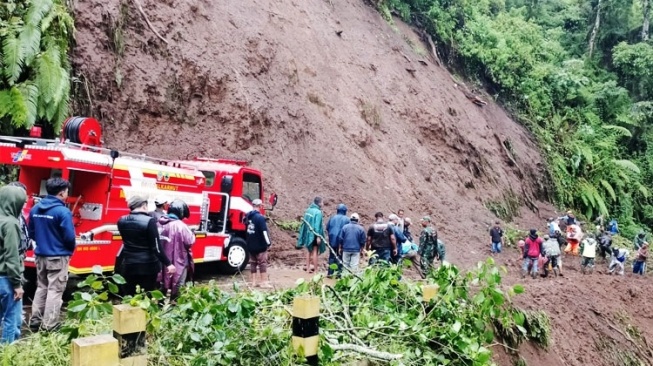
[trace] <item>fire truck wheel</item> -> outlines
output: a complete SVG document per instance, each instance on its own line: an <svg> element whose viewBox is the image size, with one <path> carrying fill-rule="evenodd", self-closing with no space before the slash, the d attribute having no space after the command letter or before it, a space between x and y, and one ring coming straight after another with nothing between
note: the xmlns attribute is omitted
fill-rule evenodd
<svg viewBox="0 0 653 366"><path fill-rule="evenodd" d="M229 274L234 274L244 270L249 260L249 254L246 249L246 245L245 241L241 238L233 238L228 248L227 255L226 253L227 260L219 263L220 271Z"/></svg>

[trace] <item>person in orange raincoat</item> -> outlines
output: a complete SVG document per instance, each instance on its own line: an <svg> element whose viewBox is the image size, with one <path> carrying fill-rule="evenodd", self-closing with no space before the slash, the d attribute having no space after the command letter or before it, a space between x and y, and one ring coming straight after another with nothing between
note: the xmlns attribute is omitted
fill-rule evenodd
<svg viewBox="0 0 653 366"><path fill-rule="evenodd" d="M564 251L566 254L571 253L572 255L579 256L579 249L580 243L583 238L583 234L580 226L576 225L569 225L567 228L567 240L568 244Z"/></svg>

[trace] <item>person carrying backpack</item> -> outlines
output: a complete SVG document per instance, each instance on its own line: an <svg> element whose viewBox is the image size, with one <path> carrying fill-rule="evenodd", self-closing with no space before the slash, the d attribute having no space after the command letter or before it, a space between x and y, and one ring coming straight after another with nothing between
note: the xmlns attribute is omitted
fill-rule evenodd
<svg viewBox="0 0 653 366"><path fill-rule="evenodd" d="M552 238L547 235L544 236L543 250L543 254L546 258L543 268L544 277L547 277L549 273L549 266L553 272L555 276L561 275L560 270L559 263L559 258L561 254L560 246L555 238Z"/></svg>
<svg viewBox="0 0 653 366"><path fill-rule="evenodd" d="M392 257L397 256L398 252L397 247L397 243L393 228L389 224L385 222L383 213L379 212L375 213L376 222L369 227L367 234L366 250L374 250L377 254L369 259L369 265L375 264L379 260L390 263Z"/></svg>
<svg viewBox="0 0 653 366"><path fill-rule="evenodd" d="M648 255L648 249L649 245L646 241L638 251L637 256L633 263L633 273L636 274L644 275L646 271L646 262Z"/></svg>

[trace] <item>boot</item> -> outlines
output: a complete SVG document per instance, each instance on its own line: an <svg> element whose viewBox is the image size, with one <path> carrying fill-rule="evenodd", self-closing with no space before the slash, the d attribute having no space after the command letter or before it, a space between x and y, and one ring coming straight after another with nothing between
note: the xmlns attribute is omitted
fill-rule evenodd
<svg viewBox="0 0 653 366"><path fill-rule="evenodd" d="M527 271L523 270L521 272L521 277L522 279L526 277Z"/></svg>
<svg viewBox="0 0 653 366"><path fill-rule="evenodd" d="M257 277L257 273L250 273L250 282L252 287L257 287L257 283L256 279Z"/></svg>
<svg viewBox="0 0 653 366"><path fill-rule="evenodd" d="M265 289L272 289L273 287L269 282L267 277L267 273L260 273L259 283L259 287Z"/></svg>

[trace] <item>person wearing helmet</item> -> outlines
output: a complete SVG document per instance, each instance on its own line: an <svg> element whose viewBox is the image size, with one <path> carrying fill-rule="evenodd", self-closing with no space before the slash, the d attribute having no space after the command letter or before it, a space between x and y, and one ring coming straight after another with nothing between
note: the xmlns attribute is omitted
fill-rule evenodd
<svg viewBox="0 0 653 366"><path fill-rule="evenodd" d="M160 197L155 198L155 201L154 201L156 209L155 210L150 212L149 215L153 217L158 223L162 216L166 216L165 206L168 202L165 198L158 196Z"/></svg>
<svg viewBox="0 0 653 366"><path fill-rule="evenodd" d="M360 259L363 254L366 241L366 236L365 229L361 226L359 214L353 213L350 218L350 222L343 227L337 239L338 247L343 261L343 265L353 273L357 273Z"/></svg>
<svg viewBox="0 0 653 366"><path fill-rule="evenodd" d="M252 202L253 209L245 216L245 223L247 227L246 245L250 256L250 279L252 286L266 288L272 288L268 281L267 274L268 255L267 251L271 244L265 217L261 214L262 208L262 200L255 198ZM257 282L257 274L260 273L260 281Z"/></svg>
<svg viewBox="0 0 653 366"><path fill-rule="evenodd" d="M337 206L337 213L328 220L326 228L326 233L329 240L329 244L333 250L329 250L329 255L327 271L327 277L330 278L335 271L339 274L341 270L340 265L341 259L335 255L339 252L339 248L337 244L337 239L342 229L346 224L350 223L350 219L346 216L347 212L347 208L345 204L341 203ZM331 266L335 264L338 267L334 270Z"/></svg>
<svg viewBox="0 0 653 366"><path fill-rule="evenodd" d="M175 267L175 272L171 275L161 275L160 279L162 283L163 290L169 291L173 299L178 296L180 287L183 286L188 279L192 281L194 269L194 262L190 251L192 246L195 242L195 235L183 220L190 217L190 211L188 205L182 200L176 199L170 203L167 214L163 216L158 220L162 228L160 235L163 249L166 255Z"/></svg>

